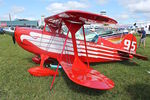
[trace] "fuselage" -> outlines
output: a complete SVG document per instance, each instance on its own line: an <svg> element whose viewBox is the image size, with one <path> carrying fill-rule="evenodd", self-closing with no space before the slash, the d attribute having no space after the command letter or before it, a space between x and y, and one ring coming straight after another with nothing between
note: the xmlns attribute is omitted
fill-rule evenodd
<svg viewBox="0 0 150 100"><path fill-rule="evenodd" d="M55 33L43 31L41 30L25 28L20 27L16 27L15 32L15 38L18 44L24 49L28 51L37 55L39 55L43 54L47 55L51 58L57 59L60 55L62 52L63 47L65 39L66 39L66 35L62 34ZM76 40L77 44L78 55L82 61L86 62L87 61L87 57L89 62L105 62L116 61L127 60L132 57L131 55L127 56L124 56L120 54L116 51L121 49L121 44L115 44L100 37L99 36L97 43L93 42L87 42L87 49L88 55L86 55L85 47L84 42L83 40ZM63 53L68 61L70 60L70 61L74 59L74 49L72 44L72 40L70 37L67 41L65 48L65 50Z"/></svg>

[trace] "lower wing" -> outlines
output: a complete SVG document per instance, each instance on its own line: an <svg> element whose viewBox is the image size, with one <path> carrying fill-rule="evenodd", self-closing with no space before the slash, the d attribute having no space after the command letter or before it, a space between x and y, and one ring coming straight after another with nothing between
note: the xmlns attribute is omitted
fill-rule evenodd
<svg viewBox="0 0 150 100"><path fill-rule="evenodd" d="M77 84L90 88L101 90L108 90L113 88L114 86L114 82L99 72L91 68L88 68L87 65L86 65L81 61L80 61L78 57L77 59L75 59L73 64L69 64L68 62L62 61L59 62L67 75L69 78L71 80Z"/></svg>

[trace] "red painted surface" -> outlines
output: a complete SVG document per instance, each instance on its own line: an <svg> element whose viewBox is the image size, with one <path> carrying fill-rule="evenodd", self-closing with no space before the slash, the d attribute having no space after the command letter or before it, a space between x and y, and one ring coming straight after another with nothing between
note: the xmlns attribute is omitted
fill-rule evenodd
<svg viewBox="0 0 150 100"><path fill-rule="evenodd" d="M36 63L36 64L40 64L41 59L39 58L41 57L36 56L32 58L32 61Z"/></svg>
<svg viewBox="0 0 150 100"><path fill-rule="evenodd" d="M29 69L28 68L28 72L32 75L35 76L39 76L37 77L42 76L51 76L55 75L55 71L48 68L40 67L34 67ZM56 74L58 75L58 71Z"/></svg>
<svg viewBox="0 0 150 100"><path fill-rule="evenodd" d="M75 60L73 64L74 65L69 65L69 64L63 61L60 61L60 63L63 67L63 68L70 80L71 80L77 84L90 88L102 90L106 90L111 89L115 86L114 82L99 72L91 68L88 68L87 65L84 64L79 58L75 58Z"/></svg>
<svg viewBox="0 0 150 100"><path fill-rule="evenodd" d="M97 71L89 67L85 64L82 62L104 62L117 61L128 60L134 57L131 55L136 53L137 44L136 39L132 34L126 35L120 44L116 44L104 39L100 37L99 36L98 41L97 43L91 42L86 42L86 46L84 41L80 40L76 40L75 33L86 23L96 22L97 23L111 23L115 24L118 23L114 20L108 17L90 13L79 11L68 11L49 17L45 19L45 23L48 25L51 30L51 32L46 32L44 28L44 31L32 29L19 27L16 27L15 32L15 38L18 44L24 49L35 54L40 56L41 57L40 62L40 66L31 68L27 71L31 74L35 76L46 76L53 75L55 76L58 75L57 68L56 72L48 68L44 68L43 65L45 61L49 58L57 59L60 64L69 78L69 79L78 84L87 87L96 89L105 90L111 89L115 86L113 81ZM72 36L72 38L66 38L66 35L61 34L62 21L67 26ZM39 63L39 59L35 57L35 58L32 59L34 62ZM54 77L53 82L54 82L55 78L56 77ZM53 83L52 83L51 88L53 84ZM61 51L64 50L64 52Z"/></svg>

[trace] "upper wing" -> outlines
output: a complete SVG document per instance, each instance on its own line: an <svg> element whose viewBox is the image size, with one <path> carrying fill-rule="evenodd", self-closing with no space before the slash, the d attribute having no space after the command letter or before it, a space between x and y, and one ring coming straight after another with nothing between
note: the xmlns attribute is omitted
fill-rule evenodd
<svg viewBox="0 0 150 100"><path fill-rule="evenodd" d="M95 14L87 12L76 10L68 10L70 11L66 11L52 16L45 18L45 20L44 20L47 25L48 25L51 30L52 27L52 30L57 30L60 26L61 28L62 22L63 21L68 21L70 23L80 24L84 25L85 24L98 23L102 23L113 24L117 24L117 21L113 19L106 16L103 16L99 14Z"/></svg>
<svg viewBox="0 0 150 100"><path fill-rule="evenodd" d="M117 21L113 19L106 16L105 16L98 14L91 13L77 10L68 10L70 11L66 11L52 16L45 18L45 22L48 23L58 23L58 21L64 19L62 20L67 20L73 23L104 23L113 24L117 24Z"/></svg>

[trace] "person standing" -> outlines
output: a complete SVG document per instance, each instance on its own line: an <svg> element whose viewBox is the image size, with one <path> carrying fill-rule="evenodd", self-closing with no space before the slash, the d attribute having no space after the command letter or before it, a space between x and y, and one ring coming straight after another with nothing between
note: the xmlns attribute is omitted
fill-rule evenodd
<svg viewBox="0 0 150 100"><path fill-rule="evenodd" d="M146 35L146 30L145 32L144 27L142 27L141 30L140 35L141 33L140 38L139 46L137 47L140 47L141 43L143 43L145 49L145 45Z"/></svg>

